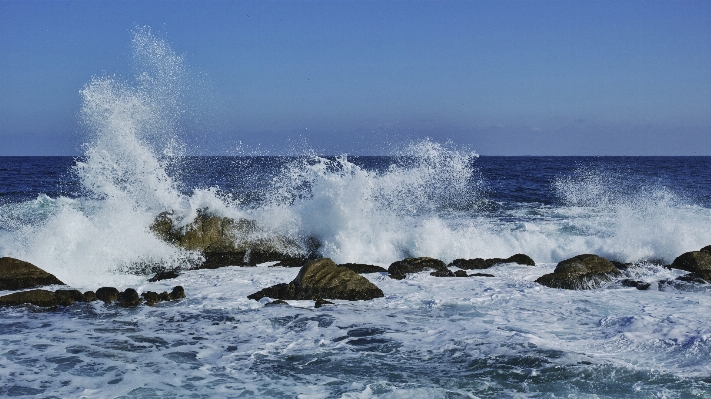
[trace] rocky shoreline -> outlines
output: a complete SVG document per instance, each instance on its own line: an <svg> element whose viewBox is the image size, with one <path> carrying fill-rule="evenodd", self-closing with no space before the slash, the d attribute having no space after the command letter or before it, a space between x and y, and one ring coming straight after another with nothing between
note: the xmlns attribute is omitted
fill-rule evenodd
<svg viewBox="0 0 711 399"><path fill-rule="evenodd" d="M337 265L331 259L319 257L317 240L307 240L309 248L305 251L294 242L284 237L279 237L275 240L254 239L252 234L259 230L255 222L225 218L202 212L190 223L180 228L170 212L163 212L150 227L158 237L181 248L202 253L204 261L194 266L195 269L214 269L226 266L253 266L267 262L275 262L273 266L300 267L300 271L294 280L267 287L248 296L249 299L271 298L270 304L283 304L285 300L316 300L316 307L333 304L326 299L349 300L368 300L385 296L381 289L359 274L368 273L383 273L396 280L406 279L408 275L428 271L432 277L495 277L491 274L478 272L469 274L466 270L483 270L502 264L530 267L536 266L534 260L525 254L515 254L508 258L474 259L456 259L448 264L438 259L426 257L408 258L393 262L387 269L373 265L348 263ZM121 292L114 287L104 287L83 293L73 289L44 290L37 287L65 284L51 274L25 261L5 257L0 259L0 290L22 291L0 297L0 306L32 305L49 308L99 300L105 303L115 303L122 307L133 307L142 304L153 306L161 302L186 298L183 286L175 286L170 293L147 291L140 294L131 287ZM642 290L649 289L653 283L625 278L624 272L633 265L609 260L593 254L582 254L559 262L554 271L537 278L535 282L548 288L574 290L592 290L616 283L623 287L632 287ZM666 268L682 270L689 273L674 280L656 281L658 288L680 284L711 284L711 244L699 250L682 253ZM142 272L155 272L149 283L179 277L179 271L164 265L159 265Z"/></svg>

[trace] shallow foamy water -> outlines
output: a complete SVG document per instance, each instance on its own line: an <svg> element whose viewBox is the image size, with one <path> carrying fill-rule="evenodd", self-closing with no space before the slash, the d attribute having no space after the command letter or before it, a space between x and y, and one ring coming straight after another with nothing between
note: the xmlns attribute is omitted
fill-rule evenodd
<svg viewBox="0 0 711 399"><path fill-rule="evenodd" d="M617 286L593 291L567 291L544 288L532 280L554 268L553 264L530 267L503 264L487 271L497 277L435 278L424 272L399 281L378 273L364 275L385 291L385 298L359 302L335 301L337 305L314 309L312 301L289 301L291 306L266 306L245 296L266 286L294 279L299 269L264 267L231 267L215 270L189 271L174 280L134 285L140 290L162 291L183 284L188 297L182 301L125 309L97 302L46 311L28 307L0 310L0 355L1 395L39 394L49 397L302 397L306 398L437 397L711 397L711 321L699 310L711 308L709 290L686 291L675 289L641 291ZM676 273L651 264L633 269L633 276L650 281L674 277Z"/></svg>

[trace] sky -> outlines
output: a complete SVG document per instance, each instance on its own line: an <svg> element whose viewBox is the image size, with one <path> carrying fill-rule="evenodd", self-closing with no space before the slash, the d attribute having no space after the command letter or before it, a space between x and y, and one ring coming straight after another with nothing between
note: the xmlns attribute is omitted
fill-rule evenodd
<svg viewBox="0 0 711 399"><path fill-rule="evenodd" d="M56 1L0 0L0 155L80 155L86 136L79 121L80 91L95 75L132 80L131 31L147 25L185 59L192 77L180 130L189 153L198 155L289 154L308 148L322 154L383 155L400 145L425 138L488 155L711 155L711 2L707 1L246 1Z"/></svg>

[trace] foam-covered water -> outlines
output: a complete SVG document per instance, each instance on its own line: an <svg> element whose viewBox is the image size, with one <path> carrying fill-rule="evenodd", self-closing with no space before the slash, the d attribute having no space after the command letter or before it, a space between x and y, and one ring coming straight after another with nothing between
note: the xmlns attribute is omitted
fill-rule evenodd
<svg viewBox="0 0 711 399"><path fill-rule="evenodd" d="M134 32L135 77L129 80L109 75L92 78L82 90L81 120L88 134L83 158L0 158L0 255L31 261L80 291L108 285L158 291L183 284L187 300L127 310L99 303L81 304L48 312L24 307L0 310L0 396L38 395L52 397L444 397L711 397L709 289L702 285L657 285L657 281L676 278L680 273L661 267L682 253L711 244L711 158L525 158L483 157L452 144L423 140L393 151L393 156L189 157L182 141L183 88L189 78L184 59L146 28ZM366 276L383 290L386 297L366 302L345 302L315 310L310 301L292 301L292 307L266 307L245 297L261 288L293 279L298 269L229 267L217 270L187 270L176 280L148 284L148 276L129 273L132 264L158 262L186 269L202 255L164 243L148 229L158 214L170 210L178 223L188 223L204 208L218 215L255 220L258 239L288 240L305 252L317 241L319 253L336 261L386 265L405 257L429 256L441 259L507 257L515 253L530 254L538 266L500 265L489 271L494 278L436 278L423 273L398 281L377 273ZM581 253L595 253L611 259L638 264L626 271L627 277L652 283L649 292L614 284L591 292L548 289L532 281L553 270L556 262Z"/></svg>

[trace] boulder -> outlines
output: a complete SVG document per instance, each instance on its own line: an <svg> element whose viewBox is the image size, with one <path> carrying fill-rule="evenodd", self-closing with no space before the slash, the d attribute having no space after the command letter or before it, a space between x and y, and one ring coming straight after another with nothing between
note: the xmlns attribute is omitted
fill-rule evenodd
<svg viewBox="0 0 711 399"><path fill-rule="evenodd" d="M711 253L705 249L710 247L704 247L704 249L697 251L686 252L675 259L672 263L670 267L674 269L684 270L691 273L694 278L702 279L706 282L711 282Z"/></svg>
<svg viewBox="0 0 711 399"><path fill-rule="evenodd" d="M175 286L172 290L170 294L169 293L170 300L173 300L182 299L186 297L184 289L182 286Z"/></svg>
<svg viewBox="0 0 711 399"><path fill-rule="evenodd" d="M127 288L127 289L120 293L118 297L118 301L120 306L125 307L134 307L140 305L141 299L138 293L135 289L131 288Z"/></svg>
<svg viewBox="0 0 711 399"><path fill-rule="evenodd" d="M71 305L76 302L84 302L84 295L80 291L76 290L58 290L54 292L54 293L59 305L66 306Z"/></svg>
<svg viewBox="0 0 711 399"><path fill-rule="evenodd" d="M98 300L98 299L94 291L87 291L83 293L84 301L85 302L92 302Z"/></svg>
<svg viewBox="0 0 711 399"><path fill-rule="evenodd" d="M535 263L532 258L524 254L516 254L506 259L500 258L495 258L485 259L481 258L469 259L456 259L447 266L452 266L467 270L486 269L498 264L507 263L515 263L523 265L535 266Z"/></svg>
<svg viewBox="0 0 711 399"><path fill-rule="evenodd" d="M260 229L254 221L245 219L233 219L212 214L206 208L199 211L195 219L190 223L181 227L177 227L175 217L172 212L164 212L158 215L150 228L159 238L187 250L198 251L204 255L205 262L197 268L206 269L213 269L226 266L253 266L265 262L280 261L291 266L302 266L307 258L297 254L307 251L315 251L319 244L313 239L307 241L304 248L292 239L282 236L263 237L270 235Z"/></svg>
<svg viewBox="0 0 711 399"><path fill-rule="evenodd" d="M264 297L286 300L311 300L324 299L367 300L384 296L383 291L363 277L347 268L339 267L330 259L326 258L311 261L302 267L295 279L289 284L284 283L269 287L248 296L248 298L258 300Z"/></svg>
<svg viewBox="0 0 711 399"><path fill-rule="evenodd" d="M2 257L0 260L0 290L16 290L36 287L50 285L64 285L64 283L51 274L27 262L9 257Z"/></svg>
<svg viewBox="0 0 711 399"><path fill-rule="evenodd" d="M617 277L622 273L608 260L596 255L588 254L584 254L559 262L554 272L538 278L536 282L547 287L576 290L581 290L598 288Z"/></svg>
<svg viewBox="0 0 711 399"><path fill-rule="evenodd" d="M430 276L439 277L456 277L455 273L448 269L446 270L441 270L435 271L430 273Z"/></svg>
<svg viewBox="0 0 711 399"><path fill-rule="evenodd" d="M97 290L95 294L97 299L101 300L106 303L115 301L119 299L119 292L116 288L112 287L102 287Z"/></svg>
<svg viewBox="0 0 711 399"><path fill-rule="evenodd" d="M428 257L421 257L417 258L407 258L403 260L392 263L388 269L389 276L394 279L404 279L408 273L417 273L426 270L431 270L438 272L447 273L449 270L444 262L440 260Z"/></svg>
<svg viewBox="0 0 711 399"><path fill-rule="evenodd" d="M388 272L385 268L378 266L366 264L350 263L346 263L344 264L340 264L337 266L347 268L359 274L383 272Z"/></svg>
<svg viewBox="0 0 711 399"><path fill-rule="evenodd" d="M58 305L58 300L54 293L50 291L39 289L34 289L36 290L25 291L14 293L0 297L0 306L15 306L25 304L30 304L42 307L53 307Z"/></svg>
<svg viewBox="0 0 711 399"><path fill-rule="evenodd" d="M144 300L148 306L155 306L156 303L161 302L161 298L159 294L155 292L152 291L142 292L141 296Z"/></svg>

